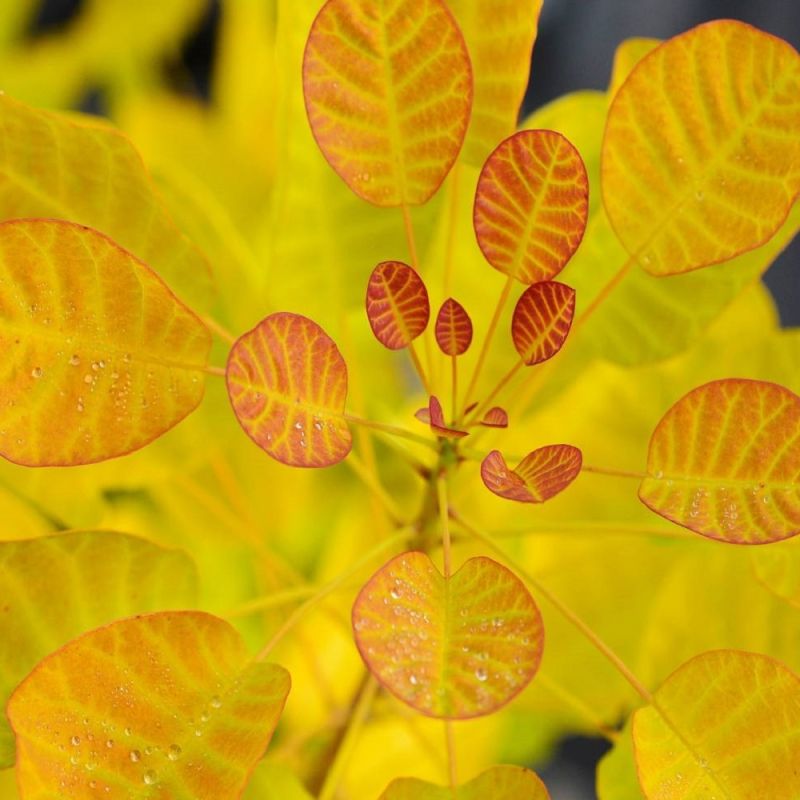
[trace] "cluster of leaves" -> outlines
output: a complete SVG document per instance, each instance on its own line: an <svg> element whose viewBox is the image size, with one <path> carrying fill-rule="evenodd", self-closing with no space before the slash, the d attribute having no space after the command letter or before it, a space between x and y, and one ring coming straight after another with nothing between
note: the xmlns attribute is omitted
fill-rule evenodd
<svg viewBox="0 0 800 800"><path fill-rule="evenodd" d="M800 572L800 348L797 332L782 332L758 278L800 226L800 57L787 43L735 21L710 22L663 43L636 39L619 47L609 92L567 95L515 128L538 22L527 1L347 0L225 4L213 104L206 109L152 90L153 72L126 49L112 71L93 48L113 25L160 13L163 28L189 26L199 3L156 4L95 3L78 25L40 46L33 64L70 52L61 82L39 97L35 69L17 84L21 97L65 105L84 74L105 82L113 113L139 140L160 181L158 191L128 138L109 124L0 97L0 337L6 357L0 385L0 504L0 633L9 646L0 660L0 685L9 723L0 726L0 787L23 798L342 798L547 800L548 791L532 770L497 762L532 763L567 729L600 733L615 745L597 773L601 798L796 798L800 792L800 685L797 643ZM9 70L23 45L8 46L0 61ZM429 286L442 286L433 325Z"/></svg>

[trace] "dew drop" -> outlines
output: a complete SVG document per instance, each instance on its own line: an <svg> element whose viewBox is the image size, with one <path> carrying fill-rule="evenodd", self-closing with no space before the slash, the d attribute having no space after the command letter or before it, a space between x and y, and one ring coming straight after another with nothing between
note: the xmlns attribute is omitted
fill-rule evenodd
<svg viewBox="0 0 800 800"><path fill-rule="evenodd" d="M143 782L148 785L152 785L156 783L157 779L157 776L154 770L146 770L143 775Z"/></svg>
<svg viewBox="0 0 800 800"><path fill-rule="evenodd" d="M394 600L400 599L401 595L400 593L397 589L393 588L390 591L390 595Z"/></svg>
<svg viewBox="0 0 800 800"><path fill-rule="evenodd" d="M418 681L417 677L413 674L412 673L409 677L409 682L414 686L418 685Z"/></svg>
<svg viewBox="0 0 800 800"><path fill-rule="evenodd" d="M109 738L106 742L106 747L111 750L114 746L114 740Z"/></svg>
<svg viewBox="0 0 800 800"><path fill-rule="evenodd" d="M221 698L216 695L211 698L210 703L211 707L217 709L221 708L222 704Z"/></svg>
<svg viewBox="0 0 800 800"><path fill-rule="evenodd" d="M70 741L73 746L79 746L81 741L80 737L76 735L75 735L71 737Z"/></svg>
<svg viewBox="0 0 800 800"><path fill-rule="evenodd" d="M140 751L136 750L132 750L130 753L130 760L134 763L138 763L141 759L141 755Z"/></svg>
<svg viewBox="0 0 800 800"><path fill-rule="evenodd" d="M35 379L41 378L43 374L43 371L41 367L36 367L32 370L31 374L31 378L32 377Z"/></svg>
<svg viewBox="0 0 800 800"><path fill-rule="evenodd" d="M481 667L475 670L475 676L479 681L483 682L487 680L488 674L487 670Z"/></svg>
<svg viewBox="0 0 800 800"><path fill-rule="evenodd" d="M90 374L86 374L84 377L84 383L88 384L92 384L94 381L94 377Z"/></svg>
<svg viewBox="0 0 800 800"><path fill-rule="evenodd" d="M73 366L78 366L80 363L80 358L77 354L73 354L70 358L69 360L69 364Z"/></svg>
<svg viewBox="0 0 800 800"><path fill-rule="evenodd" d="M169 746L167 754L169 759L172 761L177 761L180 757L182 752L181 747L176 744L173 744Z"/></svg>

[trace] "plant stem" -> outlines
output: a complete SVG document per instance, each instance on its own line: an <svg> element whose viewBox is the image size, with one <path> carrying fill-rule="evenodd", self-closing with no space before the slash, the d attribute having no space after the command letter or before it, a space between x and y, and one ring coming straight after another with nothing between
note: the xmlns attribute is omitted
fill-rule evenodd
<svg viewBox="0 0 800 800"><path fill-rule="evenodd" d="M619 739L619 734L604 722L596 717L592 710L578 697L540 670L536 677L536 681L543 687L573 709L582 717L602 736L612 743L616 743Z"/></svg>
<svg viewBox="0 0 800 800"><path fill-rule="evenodd" d="M398 525L405 525L403 516L397 505L381 483L376 473L372 472L352 451L347 457L344 462L372 493L374 498L381 504L394 523Z"/></svg>
<svg viewBox="0 0 800 800"><path fill-rule="evenodd" d="M435 442L430 439L412 432L400 427L385 423L375 421L345 413L342 416L347 422L385 433L394 436L407 439L423 445L437 451L437 446Z"/></svg>
<svg viewBox="0 0 800 800"><path fill-rule="evenodd" d="M410 342L407 347L408 352L415 369L419 377L427 396L432 395L430 382L425 370L422 365L415 348L413 342Z"/></svg>
<svg viewBox="0 0 800 800"><path fill-rule="evenodd" d="M226 371L224 368L213 366L207 366L202 369L204 373L218 377L226 377Z"/></svg>
<svg viewBox="0 0 800 800"><path fill-rule="evenodd" d="M513 378L520 369L526 364L520 359L514 366L498 383L488 396L472 413L469 418L469 422L464 423L470 425L475 424L488 409L495 398Z"/></svg>
<svg viewBox="0 0 800 800"><path fill-rule="evenodd" d="M443 557L443 573L446 580L452 573L451 548L450 524L449 523L450 517L447 493L446 476L437 477L437 488L438 502L441 526Z"/></svg>
<svg viewBox="0 0 800 800"><path fill-rule="evenodd" d="M639 480L643 480L647 477L646 473L622 470L613 468L608 468L592 466L583 464L582 469L583 472L601 475L627 478Z"/></svg>
<svg viewBox="0 0 800 800"><path fill-rule="evenodd" d="M457 358L454 354L451 358L451 381L452 403L452 420L454 425L458 411L458 377Z"/></svg>
<svg viewBox="0 0 800 800"><path fill-rule="evenodd" d="M448 779L451 792L455 799L458 783L457 757L454 734L454 724L452 720L444 720L444 729L447 753L448 775Z"/></svg>
<svg viewBox="0 0 800 800"><path fill-rule="evenodd" d="M248 615L252 613L289 604L296 600L312 596L320 590L319 586L309 584L291 588L262 597L256 598L233 609L222 615L226 619L230 619Z"/></svg>
<svg viewBox="0 0 800 800"><path fill-rule="evenodd" d="M451 170L448 187L449 193L449 210L448 231L445 249L443 291L445 299L451 296L456 227L459 202L459 180L461 169L458 161Z"/></svg>
<svg viewBox="0 0 800 800"><path fill-rule="evenodd" d="M207 328L219 338L232 346L236 342L237 338L220 323L208 315L200 315L200 319Z"/></svg>

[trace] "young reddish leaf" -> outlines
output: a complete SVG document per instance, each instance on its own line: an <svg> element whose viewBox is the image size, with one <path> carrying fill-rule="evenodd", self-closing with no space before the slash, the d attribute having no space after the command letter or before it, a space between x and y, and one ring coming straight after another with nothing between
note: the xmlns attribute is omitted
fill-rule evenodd
<svg viewBox="0 0 800 800"><path fill-rule="evenodd" d="M86 630L135 613L191 606L196 603L196 570L187 556L126 534L85 530L53 535L30 540L0 542L0 642L13 643L13 647L6 647L0 660L0 708L4 707L10 694L24 676L46 655ZM0 770L14 764L14 740L4 717L0 717ZM57 586L58 602L54 604L53 591Z"/></svg>
<svg viewBox="0 0 800 800"><path fill-rule="evenodd" d="M524 363L530 366L550 359L562 348L570 329L575 311L575 292L571 287L557 282L547 281L531 285L520 297L513 312L511 333L515 347Z"/></svg>
<svg viewBox="0 0 800 800"><path fill-rule="evenodd" d="M662 418L651 437L646 478L641 483L638 496L653 512L709 538L744 544L760 544L777 541L800 533L800 397L777 384L741 379L728 379L709 383L694 390L678 401Z"/></svg>
<svg viewBox="0 0 800 800"><path fill-rule="evenodd" d="M602 152L602 192L610 222L627 250L652 274L663 275L685 272L722 261L763 244L780 228L800 188L800 57L788 43L738 21L724 20L703 24L664 43L639 63L614 97L609 113Z"/></svg>
<svg viewBox="0 0 800 800"><path fill-rule="evenodd" d="M508 413L502 408L497 406L489 409L486 413L480 424L487 427L500 428L504 428L508 427Z"/></svg>
<svg viewBox="0 0 800 800"><path fill-rule="evenodd" d="M797 760L800 749L800 679L783 664L767 656L734 650L719 650L701 654L679 667L654 694L657 707L647 706L634 713L633 736L639 780L647 797L677 800L723 797L733 800L793 800L800 796L800 777Z"/></svg>
<svg viewBox="0 0 800 800"><path fill-rule="evenodd" d="M502 142L486 161L479 178L475 198L473 220L478 243L485 257L494 268L527 284L550 279L560 272L580 244L586 224L588 209L588 179L582 159L576 149L561 134L546 130L528 130L518 132Z"/></svg>
<svg viewBox="0 0 800 800"><path fill-rule="evenodd" d="M435 334L438 345L444 354L451 356L459 356L467 351L471 343L473 335L473 329L471 320L464 307L452 298L448 298L441 307L438 313L435 325Z"/></svg>
<svg viewBox="0 0 800 800"><path fill-rule="evenodd" d="M395 350L404 348L424 332L430 318L430 308L427 290L420 276L407 264L397 261L387 261L377 265L371 275L368 283L366 297L366 310L369 323L376 338L388 349Z"/></svg>
<svg viewBox="0 0 800 800"><path fill-rule="evenodd" d="M55 797L85 800L101 797L150 797L231 800L239 799L249 775L266 750L290 689L289 673L278 665L252 662L240 636L227 622L202 612L165 612L118 621L77 638L43 660L20 685L9 700L7 714L17 737L17 775L21 794L28 800L48 800Z"/></svg>
<svg viewBox="0 0 800 800"><path fill-rule="evenodd" d="M469 432L448 427L445 421L442 407L440 402L436 396L431 396L429 400L429 407L420 409L415 413L415 417L420 421L429 425L438 436L455 439L467 436Z"/></svg>
<svg viewBox="0 0 800 800"><path fill-rule="evenodd" d="M441 787L416 778L404 778L394 779L378 800L550 800L550 796L545 786L534 772L518 766L495 766L485 771L472 780L457 787L454 792L450 787Z"/></svg>
<svg viewBox="0 0 800 800"><path fill-rule="evenodd" d="M528 684L537 670L542 654L544 633L538 608L522 582L509 569L486 557L469 558L449 579L444 577L425 553L408 551L387 562L364 586L355 601L352 617L356 643L365 662L377 679L394 695L425 715L441 718L466 718L489 714L509 701Z"/></svg>
<svg viewBox="0 0 800 800"><path fill-rule="evenodd" d="M328 162L355 193L378 206L416 205L425 202L436 192L458 155L468 126L472 99L472 75L467 48L457 24L442 0L400 0L389 5L377 0L328 0L317 15L309 35L303 61L303 84L306 108L313 135Z"/></svg>
<svg viewBox="0 0 800 800"><path fill-rule="evenodd" d="M183 305L148 267L97 231L64 220L11 220L0 225L0 348L4 354L5 381L0 389L0 454L13 462L30 466L86 464L130 453L166 432L191 412L202 400L211 336L199 319Z"/></svg>
<svg viewBox="0 0 800 800"><path fill-rule="evenodd" d="M343 417L348 380L346 363L333 340L312 320L294 313L280 312L269 316L237 340L229 354L226 372L228 391L237 420L250 438L276 460L291 466L306 467L322 467L334 464L345 458L351 449L352 439L348 425Z"/></svg>
<svg viewBox="0 0 800 800"><path fill-rule="evenodd" d="M568 487L580 473L582 465L582 453L577 447L560 444L541 447L528 454L514 469L510 469L499 451L492 451L486 456L481 465L481 476L484 483L489 490L501 497L521 502L541 503L553 497Z"/></svg>

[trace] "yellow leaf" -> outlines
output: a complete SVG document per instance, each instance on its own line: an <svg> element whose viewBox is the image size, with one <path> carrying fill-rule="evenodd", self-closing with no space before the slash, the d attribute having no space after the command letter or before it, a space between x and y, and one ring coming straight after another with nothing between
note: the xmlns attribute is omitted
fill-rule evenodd
<svg viewBox="0 0 800 800"><path fill-rule="evenodd" d="M612 73L608 89L609 98L613 98L632 70L644 57L661 44L661 40L652 38L630 38L622 42L615 50L612 69Z"/></svg>
<svg viewBox="0 0 800 800"><path fill-rule="evenodd" d="M638 781L635 762L630 717L610 751L604 755L597 765L596 789L599 800L645 800Z"/></svg>

